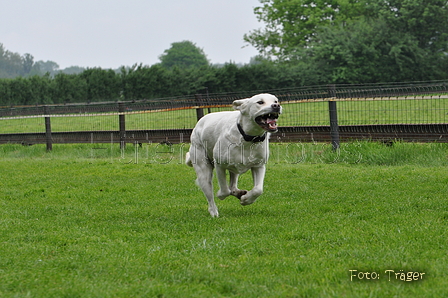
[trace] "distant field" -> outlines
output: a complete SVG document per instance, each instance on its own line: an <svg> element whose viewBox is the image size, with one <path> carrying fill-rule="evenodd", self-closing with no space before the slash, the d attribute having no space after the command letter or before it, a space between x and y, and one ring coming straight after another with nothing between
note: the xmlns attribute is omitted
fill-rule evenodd
<svg viewBox="0 0 448 298"><path fill-rule="evenodd" d="M448 208L445 200L448 189L448 144L410 144L396 143L392 148L376 143L346 143L337 154L333 152L328 144L272 144L265 184L265 192L254 205L242 207L234 197L217 202L221 217L212 219L208 214L206 200L194 182L194 171L183 164L182 156L189 147L185 144L170 147L153 144L141 149L130 147L120 153L119 146L103 147L96 145L55 145L52 152L45 152L45 145L24 146L8 144L0 146L0 297L306 297L444 297L446 293L447 267ZM241 188L251 188L251 174L241 176Z"/></svg>
<svg viewBox="0 0 448 298"><path fill-rule="evenodd" d="M416 124L439 123L448 123L448 99L440 98L431 99L411 99L343 101L337 102L339 125L389 124ZM126 114L126 129L131 130L160 129L174 129L193 128L196 122L196 109L191 109L154 112L141 112ZM284 112L279 121L280 126L314 126L329 125L328 101L318 101L316 102L292 103L283 104ZM86 114L82 116L73 114L72 117L51 117L52 131L57 132L106 130L118 131L118 115L108 115L98 116ZM4 120L0 117L0 133L45 132L44 118L28 118ZM212 108L211 112L226 110L231 110L231 106L227 108Z"/></svg>

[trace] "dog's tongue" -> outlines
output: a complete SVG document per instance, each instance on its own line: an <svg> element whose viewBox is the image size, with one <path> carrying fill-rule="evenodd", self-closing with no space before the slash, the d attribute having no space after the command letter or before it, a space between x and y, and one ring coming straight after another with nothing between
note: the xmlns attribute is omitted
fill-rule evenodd
<svg viewBox="0 0 448 298"><path fill-rule="evenodd" d="M269 126L270 129L275 130L277 127L277 119L273 119L269 118L266 121L266 122Z"/></svg>

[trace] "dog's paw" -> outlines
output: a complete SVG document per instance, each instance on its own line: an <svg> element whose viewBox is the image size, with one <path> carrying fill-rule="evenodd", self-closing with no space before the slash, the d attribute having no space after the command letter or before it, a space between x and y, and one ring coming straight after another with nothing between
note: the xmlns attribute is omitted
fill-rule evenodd
<svg viewBox="0 0 448 298"><path fill-rule="evenodd" d="M209 212L212 217L219 217L219 214L217 209L213 209L209 208Z"/></svg>
<svg viewBox="0 0 448 298"><path fill-rule="evenodd" d="M242 190L238 189L233 191L232 192L231 194L241 200L242 196L246 195L249 192L246 190Z"/></svg>
<svg viewBox="0 0 448 298"><path fill-rule="evenodd" d="M246 200L243 198L240 200L240 204L243 206L246 206L252 204L253 202L254 201Z"/></svg>
<svg viewBox="0 0 448 298"><path fill-rule="evenodd" d="M261 195L262 191L250 190L252 191L247 192L247 194L243 195L240 200L240 204L244 206L249 205L255 202L257 198Z"/></svg>

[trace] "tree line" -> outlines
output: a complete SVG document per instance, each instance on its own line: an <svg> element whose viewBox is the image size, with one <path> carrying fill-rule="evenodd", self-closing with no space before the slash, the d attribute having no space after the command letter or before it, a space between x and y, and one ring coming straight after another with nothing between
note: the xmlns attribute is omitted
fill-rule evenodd
<svg viewBox="0 0 448 298"><path fill-rule="evenodd" d="M79 73L85 70L85 68L74 66L69 67L61 70L56 62L52 61L41 61L43 60L35 61L34 56L28 53L21 55L18 53L7 50L1 42L0 45L0 79L5 78L28 77L39 75L40 76L49 73L51 76L61 72L69 74Z"/></svg>
<svg viewBox="0 0 448 298"><path fill-rule="evenodd" d="M0 106L51 104L149 99L184 96L189 96L200 93L221 93L250 91L263 92L270 90L336 83L341 81L319 64L301 63L276 62L265 60L262 60L240 66L230 62L221 66L205 65L207 66L182 68L178 67L166 68L159 64L150 66L138 65L129 68L123 67L118 72L110 69L90 68L79 74L71 74L59 73L53 76L47 74L42 76L20 77L13 79L0 79ZM370 76L366 73L353 73L351 83L394 82L446 79L447 73L434 73L418 72L412 63L407 68L405 63L400 71L378 70ZM387 67L394 68L393 64Z"/></svg>
<svg viewBox="0 0 448 298"><path fill-rule="evenodd" d="M0 79L0 106L50 104L130 100L136 100L185 96L208 92L213 93L221 93L256 90L266 90L306 85L312 83L302 73L299 69L283 64L278 65L270 62L261 62L242 66L231 63L220 66L206 65L208 66L183 68L175 67L167 69L159 64L151 66L138 65L128 68L122 67L119 72L109 69L93 68L87 69L79 74L71 74L59 73L55 75L34 76L26 78L20 77L13 79Z"/></svg>

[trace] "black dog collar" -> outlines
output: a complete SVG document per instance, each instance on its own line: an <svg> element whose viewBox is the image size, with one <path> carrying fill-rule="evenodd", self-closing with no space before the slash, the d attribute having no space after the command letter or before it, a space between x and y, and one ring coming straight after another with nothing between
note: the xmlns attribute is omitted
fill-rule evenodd
<svg viewBox="0 0 448 298"><path fill-rule="evenodd" d="M250 142L254 142L254 143L258 142L262 142L264 141L266 137L266 133L260 136L252 136L245 134L245 133L242 128L240 124L238 122L237 125L239 131L243 137L245 141Z"/></svg>

